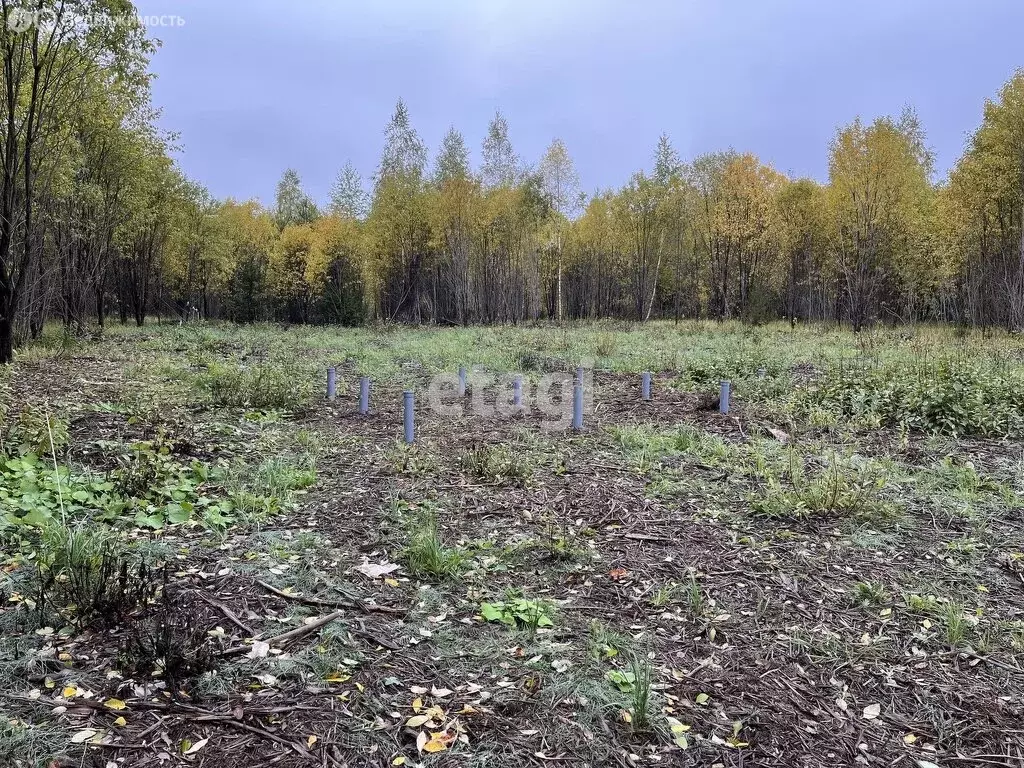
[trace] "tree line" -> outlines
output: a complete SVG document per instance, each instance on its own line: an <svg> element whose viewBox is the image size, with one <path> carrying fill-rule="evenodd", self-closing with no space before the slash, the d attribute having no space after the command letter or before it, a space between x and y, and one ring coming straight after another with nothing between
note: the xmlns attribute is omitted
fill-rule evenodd
<svg viewBox="0 0 1024 768"><path fill-rule="evenodd" d="M635 172L623 187L583 194L568 148L556 138L537 162L525 162L515 151L506 117L496 113L483 141L481 165L473 169L465 138L452 127L432 158L400 100L384 132L384 147L376 171L366 184L351 164L342 169L325 206L310 199L294 170L284 172L272 204L215 199L170 159L176 137L159 131L150 98L148 60L154 48L128 0L36 0L31 27L0 29L2 97L0 109L0 362L10 361L14 342L37 336L52 318L79 334L111 320L141 324L155 315L301 323L401 322L455 324L611 318L704 318L838 322L859 330L872 323L932 320L1024 330L1024 71L1016 73L985 107L978 127L949 177L938 181L923 126L914 112L840 126L828 148L828 182L789 178L752 154L729 150L683 160L663 134L648 169ZM17 4L0 0L5 18Z"/></svg>

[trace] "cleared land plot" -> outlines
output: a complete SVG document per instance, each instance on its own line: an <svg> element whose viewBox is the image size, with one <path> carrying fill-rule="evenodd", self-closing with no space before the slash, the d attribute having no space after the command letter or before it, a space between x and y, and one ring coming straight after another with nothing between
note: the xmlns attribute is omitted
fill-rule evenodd
<svg viewBox="0 0 1024 768"><path fill-rule="evenodd" d="M927 330L855 336L805 329L660 324L648 327L360 331L211 327L116 329L103 341L31 348L3 380L5 461L0 478L4 556L0 581L0 764L93 766L220 765L716 765L1017 765L1024 753L1024 668L1024 480L1020 434L1023 395L1020 341ZM584 359L595 365L584 432L545 431L541 414L443 416L420 407L416 445L401 444L400 394L462 364L568 379ZM733 413L723 417L713 402L720 377L734 381ZM360 374L374 377L371 417L356 414ZM340 398L328 404L321 391L327 364L338 366ZM654 401L639 401L639 373L655 371Z"/></svg>

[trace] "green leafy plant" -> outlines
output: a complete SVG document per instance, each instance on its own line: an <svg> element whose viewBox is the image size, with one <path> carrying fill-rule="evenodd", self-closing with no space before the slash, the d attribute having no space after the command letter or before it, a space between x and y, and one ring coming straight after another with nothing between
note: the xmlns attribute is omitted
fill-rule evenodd
<svg viewBox="0 0 1024 768"><path fill-rule="evenodd" d="M675 601L680 591L679 585L673 582L669 582L658 586L651 595L649 599L650 604L656 608L661 608L666 606Z"/></svg>
<svg viewBox="0 0 1024 768"><path fill-rule="evenodd" d="M613 658L629 645L628 638L612 629L607 624L593 619L589 625L588 638L588 655L596 661L605 661Z"/></svg>
<svg viewBox="0 0 1024 768"><path fill-rule="evenodd" d="M884 585L878 582L867 581L865 582L858 582L854 585L853 592L854 599L857 604L864 607L883 604L887 599L887 594Z"/></svg>
<svg viewBox="0 0 1024 768"><path fill-rule="evenodd" d="M909 593L905 598L907 609L912 613L923 615L934 615L938 613L939 609L939 602L936 596L931 594L925 595L914 593Z"/></svg>
<svg viewBox="0 0 1024 768"><path fill-rule="evenodd" d="M435 457L427 453L418 445L396 441L388 452L387 457L392 468L396 473L419 477L426 476L434 472L437 468L437 462Z"/></svg>
<svg viewBox="0 0 1024 768"><path fill-rule="evenodd" d="M306 459L298 461L290 457L285 456L268 459L254 467L239 464L232 467L225 473L224 483L235 513L246 518L261 520L294 506L296 495L302 493L316 482L317 476L312 457L307 455Z"/></svg>
<svg viewBox="0 0 1024 768"><path fill-rule="evenodd" d="M23 456L30 454L41 456L55 455L60 449L66 446L69 439L67 422L55 417L47 411L26 403L14 417L5 437L2 429L0 429L0 456L5 452ZM0 427L4 423L0 419Z"/></svg>
<svg viewBox="0 0 1024 768"><path fill-rule="evenodd" d="M124 509L125 503L115 494L113 483L101 476L88 472L73 472L66 466L58 465L33 453L28 453L15 458L0 459L0 518L8 523L41 527L54 520L75 519L95 511L117 515Z"/></svg>
<svg viewBox="0 0 1024 768"><path fill-rule="evenodd" d="M505 601L483 602L480 606L481 616L488 621L501 623L514 628L525 628L535 633L538 628L553 627L554 606L550 601L520 597L509 596Z"/></svg>

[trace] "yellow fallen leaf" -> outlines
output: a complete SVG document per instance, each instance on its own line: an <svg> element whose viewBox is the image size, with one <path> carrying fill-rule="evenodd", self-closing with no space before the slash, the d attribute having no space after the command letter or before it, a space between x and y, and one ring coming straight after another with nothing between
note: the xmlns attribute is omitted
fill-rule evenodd
<svg viewBox="0 0 1024 768"><path fill-rule="evenodd" d="M391 587L398 587L399 583L396 579L390 578L385 578L384 583ZM404 758L401 758L403 761L404 763ZM395 764L401 764L400 762Z"/></svg>
<svg viewBox="0 0 1024 768"><path fill-rule="evenodd" d="M412 728L418 728L425 724L431 717L427 714L416 715L408 719L405 726Z"/></svg>
<svg viewBox="0 0 1024 768"><path fill-rule="evenodd" d="M117 711L123 710L126 708L126 704L123 700L112 698L104 702L104 706L109 709Z"/></svg>
<svg viewBox="0 0 1024 768"><path fill-rule="evenodd" d="M307 739L307 747L311 747L318 741L318 737L315 735L310 735Z"/></svg>
<svg viewBox="0 0 1024 768"><path fill-rule="evenodd" d="M421 698L418 697L412 701L412 707L413 711L418 713L422 707L423 703Z"/></svg>
<svg viewBox="0 0 1024 768"><path fill-rule="evenodd" d="M394 766L403 766L406 762L406 758L403 756L398 756L390 763Z"/></svg>
<svg viewBox="0 0 1024 768"><path fill-rule="evenodd" d="M903 738L904 742L909 745L915 743L917 740L917 736L912 733L907 733Z"/></svg>
<svg viewBox="0 0 1024 768"><path fill-rule="evenodd" d="M627 710L623 710L620 712L620 716L623 721L627 723L632 723L632 717L631 713Z"/></svg>
<svg viewBox="0 0 1024 768"><path fill-rule="evenodd" d="M122 716L118 716L113 722L114 726L122 727L126 725L126 719Z"/></svg>
<svg viewBox="0 0 1024 768"><path fill-rule="evenodd" d="M73 698L79 694L79 692L77 688L73 686L66 686L62 691L62 696L65 698Z"/></svg>
<svg viewBox="0 0 1024 768"><path fill-rule="evenodd" d="M362 683L356 682L356 686L359 691L362 692L365 690L365 686Z"/></svg>
<svg viewBox="0 0 1024 768"><path fill-rule="evenodd" d="M446 750L448 745L435 734L423 747L424 751L430 753L434 753Z"/></svg>

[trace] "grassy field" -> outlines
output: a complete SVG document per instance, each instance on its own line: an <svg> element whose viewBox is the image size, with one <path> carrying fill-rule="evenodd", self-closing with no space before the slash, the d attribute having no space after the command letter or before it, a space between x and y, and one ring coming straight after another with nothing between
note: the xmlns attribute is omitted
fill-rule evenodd
<svg viewBox="0 0 1024 768"><path fill-rule="evenodd" d="M115 328L87 343L51 332L0 375L0 766L508 766L536 765L829 766L844 765L961 766L1024 765L1024 451L1024 339L923 327L854 334L824 329L686 323L466 329L341 329L211 326ZM578 364L588 368L584 430L552 429L531 398L537 382L569 382ZM490 404L509 395L509 373L526 377L526 409L427 408L428 384L462 366L474 368L467 402ZM401 394L413 388L420 404L415 445L402 443ZM357 414L359 376L372 378L371 415ZM733 382L732 411L720 415L716 398L721 378ZM339 398L323 398L326 367L338 368ZM654 372L654 399L639 399L641 371Z"/></svg>

